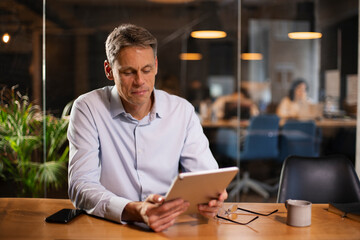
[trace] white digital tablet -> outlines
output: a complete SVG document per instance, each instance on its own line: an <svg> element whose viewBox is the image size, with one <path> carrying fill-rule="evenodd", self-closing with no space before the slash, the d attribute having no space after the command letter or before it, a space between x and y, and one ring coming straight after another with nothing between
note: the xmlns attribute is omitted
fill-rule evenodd
<svg viewBox="0 0 360 240"><path fill-rule="evenodd" d="M165 197L166 201L172 200L177 198L181 198L186 201L190 202L190 206L184 214L190 214L197 213L198 209L197 205L203 203L208 203L212 199L217 199L220 193L221 193L225 190L239 170L237 167L228 167L219 169L194 172L181 173L174 179L169 191L168 192Z"/></svg>

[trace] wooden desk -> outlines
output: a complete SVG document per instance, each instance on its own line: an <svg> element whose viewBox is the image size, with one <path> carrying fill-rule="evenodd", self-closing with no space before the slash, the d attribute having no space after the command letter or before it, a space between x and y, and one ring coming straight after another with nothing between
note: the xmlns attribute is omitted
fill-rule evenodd
<svg viewBox="0 0 360 240"><path fill-rule="evenodd" d="M343 219L339 216L327 211L328 204L314 204L312 211L312 225L309 227L301 228L291 227L286 224L286 210L282 204L270 203L240 203L239 206L256 211L269 212L278 208L279 212L267 217L260 216L258 219L246 226L238 225L231 223L222 223L213 219L207 221L194 218L187 216L180 217L174 226L161 233L155 233L133 225L123 225L86 215L82 215L67 224L61 224L47 223L44 221L45 217L63 208L74 208L69 200L43 199L0 198L0 239L118 239L207 239L227 239L231 240L238 239L268 239L279 240L284 239L288 240L297 239L337 239L360 239L360 223L346 218ZM244 214L240 218L250 218L251 216Z"/></svg>

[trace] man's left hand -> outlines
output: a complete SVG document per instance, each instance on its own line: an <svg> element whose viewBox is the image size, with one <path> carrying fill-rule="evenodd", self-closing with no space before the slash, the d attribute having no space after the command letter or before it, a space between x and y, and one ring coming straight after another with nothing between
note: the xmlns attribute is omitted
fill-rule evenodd
<svg viewBox="0 0 360 240"><path fill-rule="evenodd" d="M208 204L202 204L198 205L198 207L200 214L208 218L214 218L218 212L218 211L222 206L224 201L227 199L228 195L226 190L225 190L219 195L218 199L214 199L210 200Z"/></svg>

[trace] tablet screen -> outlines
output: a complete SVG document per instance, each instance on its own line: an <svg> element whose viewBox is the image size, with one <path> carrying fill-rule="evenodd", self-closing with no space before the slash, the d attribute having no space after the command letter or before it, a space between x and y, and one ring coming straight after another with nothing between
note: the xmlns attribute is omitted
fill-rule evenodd
<svg viewBox="0 0 360 240"><path fill-rule="evenodd" d="M203 203L208 203L212 199L217 199L219 195L225 190L237 173L238 171L238 167L228 167L214 170L210 170L194 172L180 173L174 180L165 198L167 201L178 198L181 198L191 203L188 209L185 213L186 214L198 213L198 209L197 205Z"/></svg>

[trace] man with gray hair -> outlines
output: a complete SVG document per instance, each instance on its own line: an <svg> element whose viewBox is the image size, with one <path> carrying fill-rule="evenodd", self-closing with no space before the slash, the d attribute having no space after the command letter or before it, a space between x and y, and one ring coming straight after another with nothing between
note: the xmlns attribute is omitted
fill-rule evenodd
<svg viewBox="0 0 360 240"><path fill-rule="evenodd" d="M113 30L106 39L106 49L107 59L104 63L105 76L116 84L95 90L80 96L74 103L71 114L68 135L70 149L69 172L69 197L77 208L84 209L87 213L122 223L133 222L144 222L155 231L162 231L173 225L177 216L186 211L190 204L182 199L164 201L164 197L179 170L186 172L219 168L210 150L208 140L204 134L199 120L192 105L182 98L154 89L155 77L158 71L157 44L156 38L144 28L129 24L123 24ZM228 195L225 190L217 199L213 199L208 204L198 205L199 213L208 217L214 217Z"/></svg>

